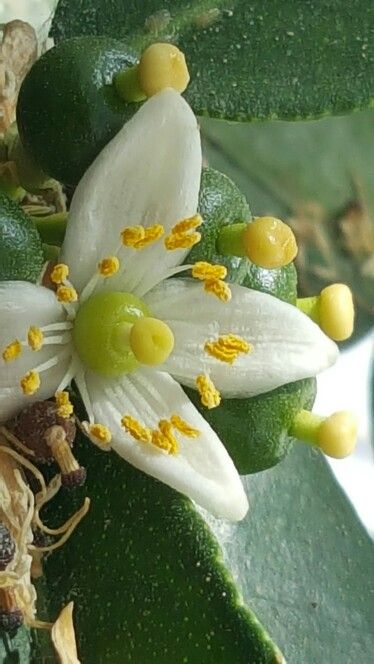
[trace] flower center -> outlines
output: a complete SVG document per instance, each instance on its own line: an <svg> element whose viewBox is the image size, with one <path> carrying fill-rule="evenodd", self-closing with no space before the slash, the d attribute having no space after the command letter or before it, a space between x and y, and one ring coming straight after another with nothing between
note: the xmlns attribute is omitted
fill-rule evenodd
<svg viewBox="0 0 374 664"><path fill-rule="evenodd" d="M145 303L134 295L124 292L105 292L91 296L82 304L77 313L73 330L73 339L78 354L82 362L90 369L97 373L108 376L116 376L131 372L141 364L154 366L165 361L173 349L174 341L173 334L167 325L159 320L149 317L149 311Z"/></svg>

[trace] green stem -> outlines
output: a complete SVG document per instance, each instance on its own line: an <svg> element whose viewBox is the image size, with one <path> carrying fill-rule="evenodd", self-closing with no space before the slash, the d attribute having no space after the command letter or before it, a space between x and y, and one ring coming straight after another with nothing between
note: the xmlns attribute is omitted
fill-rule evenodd
<svg viewBox="0 0 374 664"><path fill-rule="evenodd" d="M140 102L145 100L146 96L140 87L138 79L138 65L133 65L135 66L123 70L114 76L113 82L117 92L121 98L127 102Z"/></svg>
<svg viewBox="0 0 374 664"><path fill-rule="evenodd" d="M304 442L314 445L318 445L318 434L321 423L326 419L307 410L301 410L295 417L289 430L290 435Z"/></svg>
<svg viewBox="0 0 374 664"><path fill-rule="evenodd" d="M222 255L244 257L246 255L242 240L243 234L247 226L246 222L242 223L238 223L230 225L226 225L222 227L219 233L217 241L217 250Z"/></svg>
<svg viewBox="0 0 374 664"><path fill-rule="evenodd" d="M312 297L302 298L298 298L296 305L300 310L308 316L315 322L319 324L320 320L319 309L319 296L314 296Z"/></svg>
<svg viewBox="0 0 374 664"><path fill-rule="evenodd" d="M43 243L57 246L61 246L65 236L68 214L63 212L41 217L37 217L31 216L41 237Z"/></svg>

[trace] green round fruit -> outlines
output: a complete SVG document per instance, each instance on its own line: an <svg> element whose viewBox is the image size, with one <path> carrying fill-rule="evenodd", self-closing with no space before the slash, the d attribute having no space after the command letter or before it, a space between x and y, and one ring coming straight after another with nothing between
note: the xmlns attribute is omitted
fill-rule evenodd
<svg viewBox="0 0 374 664"><path fill-rule="evenodd" d="M200 398L196 391L185 388L190 398L222 440L234 462L239 473L243 475L262 471L272 467L284 459L289 451L294 441L288 432L296 414L302 409L310 409L314 402L316 391L316 380L309 378L282 386L270 392L246 399L224 399L219 407L211 410L204 408L200 403Z"/></svg>
<svg viewBox="0 0 374 664"><path fill-rule="evenodd" d="M21 207L6 195L0 192L0 281L21 280L36 282L42 270L44 260L41 240L33 222L23 211Z"/></svg>
<svg viewBox="0 0 374 664"><path fill-rule="evenodd" d="M122 42L104 37L87 37L69 39L60 43L45 53L33 66L22 84L17 107L17 122L22 143L41 169L50 176L66 184L76 185L88 167L103 148L113 137L138 108L138 104L124 102L118 95L112 83L116 73L135 64L138 59Z"/></svg>

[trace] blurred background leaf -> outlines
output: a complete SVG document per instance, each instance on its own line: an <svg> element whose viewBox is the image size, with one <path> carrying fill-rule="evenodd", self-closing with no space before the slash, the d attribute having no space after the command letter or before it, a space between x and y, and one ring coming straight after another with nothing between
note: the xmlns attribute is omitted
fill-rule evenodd
<svg viewBox="0 0 374 664"><path fill-rule="evenodd" d="M297 262L300 296L313 295L330 282L342 281L349 284L354 292L357 309L356 336L360 336L372 326L374 321L374 174L373 161L374 139L374 112L369 110L350 116L298 123L274 122L247 124L231 124L204 119L202 123L206 158L211 166L223 171L233 179L249 200L254 215L271 214L289 222L295 230L300 248Z"/></svg>
<svg viewBox="0 0 374 664"><path fill-rule="evenodd" d="M373 69L368 47L372 4L367 0L350 0L349 4L338 0L323 2L319 0L268 0L264 3L241 0L105 0L61 0L54 22L54 36L58 39L84 34L102 34L125 39L128 44L140 50L149 43L156 41L173 41L186 53L192 81L185 95L196 113L231 119L316 117L329 113L336 114L368 106L373 95Z"/></svg>
<svg viewBox="0 0 374 664"><path fill-rule="evenodd" d="M223 548L224 554L242 589L244 597L276 640L289 664L328 662L332 664L370 664L374 648L374 636L372 625L374 606L374 587L372 571L374 562L374 545L357 519L356 515L332 477L326 462L319 453L301 444L294 448L286 460L275 468L246 478L245 482L250 504L249 512L243 523L232 525L207 517Z"/></svg>

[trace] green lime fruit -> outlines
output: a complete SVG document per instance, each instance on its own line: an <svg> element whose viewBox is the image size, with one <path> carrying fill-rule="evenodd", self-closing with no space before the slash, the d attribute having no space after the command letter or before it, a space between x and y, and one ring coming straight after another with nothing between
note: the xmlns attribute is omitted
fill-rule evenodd
<svg viewBox="0 0 374 664"><path fill-rule="evenodd" d="M41 240L33 221L25 214L20 206L6 195L0 192L0 281L21 280L36 282L41 272L44 263L43 250Z"/></svg>
<svg viewBox="0 0 374 664"><path fill-rule="evenodd" d="M70 39L60 43L45 53L31 68L21 87L17 108L17 121L21 140L26 150L46 174L66 184L76 185L86 170L98 154L138 108L140 104L124 102L119 96L113 84L113 78L115 74L136 63L136 56L120 41L104 37L91 37L87 36Z"/></svg>

